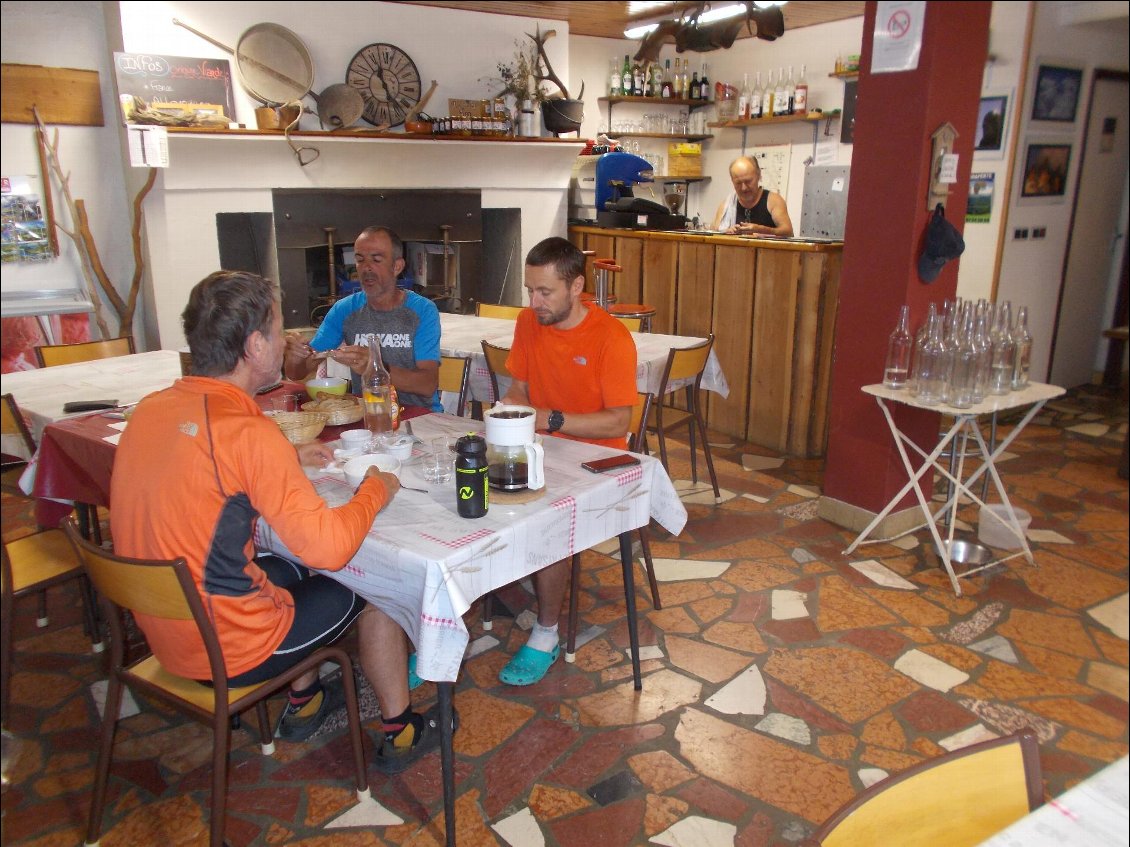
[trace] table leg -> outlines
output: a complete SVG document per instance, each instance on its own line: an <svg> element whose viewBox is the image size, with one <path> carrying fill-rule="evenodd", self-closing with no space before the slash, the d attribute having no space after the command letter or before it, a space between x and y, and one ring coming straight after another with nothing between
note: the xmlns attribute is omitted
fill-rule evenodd
<svg viewBox="0 0 1130 847"><path fill-rule="evenodd" d="M454 682L439 682L437 684L440 713L441 749L441 767L444 801L446 847L456 847L454 758L453 749L453 694Z"/></svg>
<svg viewBox="0 0 1130 847"><path fill-rule="evenodd" d="M632 552L631 530L619 534L620 552L624 585L628 627L633 671L634 687L637 691L642 689L642 684L639 653L639 642L637 625L636 602L634 586L634 562Z"/></svg>

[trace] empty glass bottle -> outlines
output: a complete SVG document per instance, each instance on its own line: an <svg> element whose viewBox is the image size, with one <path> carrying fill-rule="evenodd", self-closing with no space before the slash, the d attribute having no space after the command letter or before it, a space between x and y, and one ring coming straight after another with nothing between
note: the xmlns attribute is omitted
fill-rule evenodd
<svg viewBox="0 0 1130 847"><path fill-rule="evenodd" d="M928 306L927 316L915 335L915 340L912 352L912 358L908 388L909 392L916 396L918 392L918 382L921 370L920 365L921 361L920 354L923 346L928 336L930 324L936 313L936 305L931 302Z"/></svg>
<svg viewBox="0 0 1130 847"><path fill-rule="evenodd" d="M972 336L973 344L977 356L975 377L973 389L972 403L982 403L989 391L989 379L991 367L991 338L989 330L989 311L986 304L985 308L979 308L975 316Z"/></svg>
<svg viewBox="0 0 1130 847"><path fill-rule="evenodd" d="M992 337L992 343L989 390L992 395L1007 395L1011 389L1012 379L1015 360L1015 343L1011 336L1011 315L1010 304L1007 300L997 311L997 321Z"/></svg>
<svg viewBox="0 0 1130 847"><path fill-rule="evenodd" d="M944 355L942 340L943 317L936 314L930 317L928 331L918 353L919 374L917 400L924 405L935 405L942 400L944 377L942 372Z"/></svg>
<svg viewBox="0 0 1130 847"><path fill-rule="evenodd" d="M884 373L883 384L889 388L900 390L906 387L908 381L912 344L912 340L909 331L909 306L904 304L901 308L897 326L890 336Z"/></svg>
<svg viewBox="0 0 1130 847"><path fill-rule="evenodd" d="M954 352L948 399L949 405L964 409L972 406L978 366L978 354L974 342L974 331L973 314L971 310L966 310L965 318L960 331L957 335L957 347Z"/></svg>
<svg viewBox="0 0 1130 847"><path fill-rule="evenodd" d="M1012 390L1021 390L1027 387L1029 383L1029 375L1032 338L1027 326L1028 318L1027 306L1021 306L1018 310L1016 326L1013 332L1013 338L1015 345L1015 355L1013 373L1011 386Z"/></svg>

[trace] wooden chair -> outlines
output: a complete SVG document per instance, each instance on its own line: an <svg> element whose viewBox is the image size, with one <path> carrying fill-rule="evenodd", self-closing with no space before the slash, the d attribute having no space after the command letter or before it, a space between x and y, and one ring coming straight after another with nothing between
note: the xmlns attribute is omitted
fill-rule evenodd
<svg viewBox="0 0 1130 847"><path fill-rule="evenodd" d="M0 397L0 422L3 426L0 430L4 436L14 436L22 443L29 459L4 453L0 459L0 467L3 489L12 493L21 493L18 487L18 480L31 456L35 454L36 444L12 394L5 394Z"/></svg>
<svg viewBox="0 0 1130 847"><path fill-rule="evenodd" d="M485 356L493 394L493 400L497 401L503 396L499 388L498 377L503 376L509 378L510 374L506 367L506 360L510 352L508 348L501 347L482 340L481 345Z"/></svg>
<svg viewBox="0 0 1130 847"><path fill-rule="evenodd" d="M642 318L638 316L614 316L631 332L640 332L642 325Z"/></svg>
<svg viewBox="0 0 1130 847"><path fill-rule="evenodd" d="M492 304L485 304L480 302L476 304L476 316L481 317L496 318L516 320L523 307L518 307L506 305Z"/></svg>
<svg viewBox="0 0 1130 847"><path fill-rule="evenodd" d="M102 600L110 622L112 647L109 684L104 711L102 734L85 843L93 846L99 841L123 684L148 699L156 699L184 714L211 725L213 738L210 838L211 847L223 846L232 717L254 706L258 715L263 755L275 752L265 700L286 688L291 681L329 661L340 665L345 692L357 795L363 799L369 795L358 706L351 660L343 649L333 646L322 648L277 677L261 684L229 689L226 681L228 676L218 638L185 560L147 561L116 556L86 542L68 520L64 529ZM169 673L151 653L126 666L122 609L166 620L194 621L209 657L212 686Z"/></svg>
<svg viewBox="0 0 1130 847"><path fill-rule="evenodd" d="M446 356L441 356L439 369L438 388L442 392L456 393L457 397L455 416L461 417L465 416L471 362L470 358Z"/></svg>
<svg viewBox="0 0 1130 847"><path fill-rule="evenodd" d="M844 847L890 843L895 832L898 843L923 847L961 847L979 844L1042 804L1042 780L1037 739L1029 729L1008 736L979 743L919 764L871 786L832 815L805 844L809 847Z"/></svg>
<svg viewBox="0 0 1130 847"><path fill-rule="evenodd" d="M701 438L703 451L714 491L716 502L720 502L721 496L713 463L703 414L700 403L700 390L702 377L714 340L714 335L710 334L708 338L700 344L685 348L673 348L669 353L658 395L660 401L653 404L649 416L647 430L657 434L661 459L665 468L669 468L667 456L665 435L671 430L684 425L688 427L692 480L697 484L696 428ZM669 395L668 388L673 382L685 382L685 409L664 402Z"/></svg>
<svg viewBox="0 0 1130 847"><path fill-rule="evenodd" d="M2 630L2 644L0 648L0 704L4 718L8 716L13 649L13 622L15 599L37 592L41 595L37 626L47 627L46 608L46 588L72 580L80 580L85 625L91 636L93 652L101 652L103 648L100 629L94 613L94 599L78 558L63 532L56 529L49 529L3 544L0 556L0 623Z"/></svg>
<svg viewBox="0 0 1130 847"><path fill-rule="evenodd" d="M68 344L44 345L35 348L36 356L40 367L50 367L128 355L135 352L133 337L128 335L112 339Z"/></svg>

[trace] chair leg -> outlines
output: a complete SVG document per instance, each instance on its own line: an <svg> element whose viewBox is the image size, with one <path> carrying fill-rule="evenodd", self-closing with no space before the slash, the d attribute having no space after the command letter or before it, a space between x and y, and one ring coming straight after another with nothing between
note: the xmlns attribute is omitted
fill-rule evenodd
<svg viewBox="0 0 1130 847"><path fill-rule="evenodd" d="M265 699L256 702L256 710L259 726L259 731L261 750L262 754L266 756L272 756L275 751L275 747L273 737L273 730L270 724L266 701Z"/></svg>
<svg viewBox="0 0 1130 847"><path fill-rule="evenodd" d="M650 588L653 606L654 610L661 610L662 606L651 553L647 525L639 528L638 533L644 565Z"/></svg>
<svg viewBox="0 0 1130 847"><path fill-rule="evenodd" d="M493 627L493 592L487 592L482 599L481 620L483 631L491 631Z"/></svg>
<svg viewBox="0 0 1130 847"><path fill-rule="evenodd" d="M656 412L656 433L659 444L661 463L665 469L670 473L666 448L664 426L662 418L662 401L657 405Z"/></svg>
<svg viewBox="0 0 1130 847"><path fill-rule="evenodd" d="M108 682L107 696L104 707L103 724L94 784L91 797L91 803L85 845L94 845L98 844L102 823L108 778L111 762L115 732L122 699L122 682L112 670Z"/></svg>
<svg viewBox="0 0 1130 847"><path fill-rule="evenodd" d="M567 647L565 657L566 662L575 662L576 639L579 613L578 609L581 557L579 552L572 555L571 567L569 615Z"/></svg>
<svg viewBox="0 0 1130 847"><path fill-rule="evenodd" d="M103 652L105 648L105 642L102 636L100 621L97 612L97 604L92 586L87 576L83 574L79 579L84 618L84 624L90 637L92 646L92 652L97 654Z"/></svg>
<svg viewBox="0 0 1130 847"><path fill-rule="evenodd" d="M47 593L46 589L41 589L37 594L37 613L36 626L39 628L45 628L50 624L47 605Z"/></svg>
<svg viewBox="0 0 1130 847"><path fill-rule="evenodd" d="M354 675L351 660L343 650L337 660L341 669L346 703L350 738L354 756L355 778L356 791L359 799L370 796L361 726L361 722Z"/></svg>
<svg viewBox="0 0 1130 847"><path fill-rule="evenodd" d="M706 432L706 428L700 412L696 403L694 410L694 422L698 425L702 438L704 456L706 461L711 480L716 502L721 502L720 490L712 460L709 443Z"/></svg>
<svg viewBox="0 0 1130 847"><path fill-rule="evenodd" d="M695 435L694 420L688 422L688 436L689 444L692 482L697 484L697 458L695 446L696 435ZM691 388L687 387L687 406L693 417L697 418L697 407Z"/></svg>
<svg viewBox="0 0 1130 847"><path fill-rule="evenodd" d="M94 544L99 547L102 547L103 541L97 505L92 504L85 504L80 507L86 509L89 515L88 519Z"/></svg>
<svg viewBox="0 0 1130 847"><path fill-rule="evenodd" d="M227 782L231 736L230 716L225 703L217 702L213 717L213 749L212 766L213 772L210 816L210 847L224 847L224 833L226 818L226 802Z"/></svg>

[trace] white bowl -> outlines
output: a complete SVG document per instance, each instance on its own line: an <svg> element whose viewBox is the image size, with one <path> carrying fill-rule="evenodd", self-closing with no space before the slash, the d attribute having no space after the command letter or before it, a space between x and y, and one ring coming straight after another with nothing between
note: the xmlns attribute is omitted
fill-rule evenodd
<svg viewBox="0 0 1130 847"><path fill-rule="evenodd" d="M365 454L348 460L343 468L346 480L351 487L356 488L361 484L369 468L374 466L385 472L397 474L400 467L400 461L391 456L386 454Z"/></svg>
<svg viewBox="0 0 1130 847"><path fill-rule="evenodd" d="M344 450L364 450L368 445L372 439L372 434L366 429L354 429L341 432L339 436Z"/></svg>
<svg viewBox="0 0 1130 847"><path fill-rule="evenodd" d="M389 437L387 436L378 440L384 452L402 462L411 459L414 440L413 436L403 435Z"/></svg>

